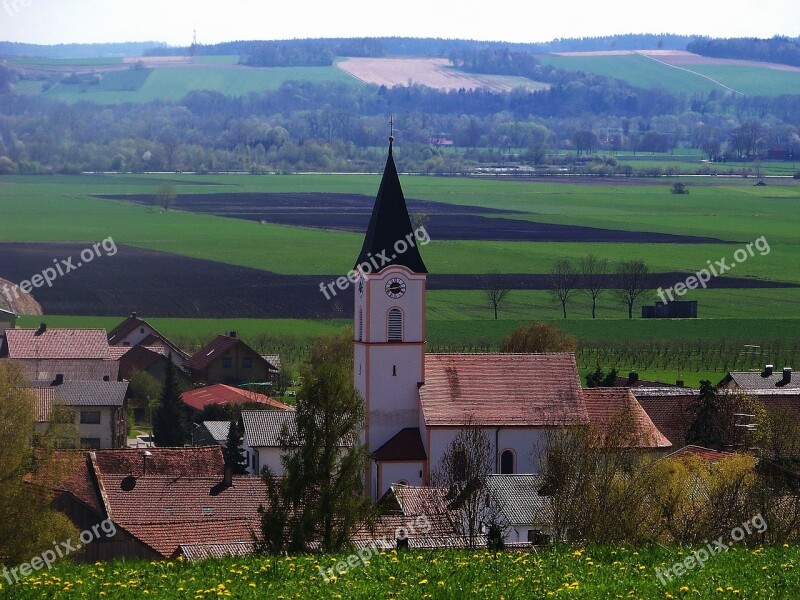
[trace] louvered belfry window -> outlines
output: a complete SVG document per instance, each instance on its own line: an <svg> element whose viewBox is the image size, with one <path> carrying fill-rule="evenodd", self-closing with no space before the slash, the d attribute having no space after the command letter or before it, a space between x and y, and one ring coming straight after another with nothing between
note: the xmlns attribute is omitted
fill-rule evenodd
<svg viewBox="0 0 800 600"><path fill-rule="evenodd" d="M400 309L394 308L389 311L388 316L388 341L393 342L402 341L403 317Z"/></svg>

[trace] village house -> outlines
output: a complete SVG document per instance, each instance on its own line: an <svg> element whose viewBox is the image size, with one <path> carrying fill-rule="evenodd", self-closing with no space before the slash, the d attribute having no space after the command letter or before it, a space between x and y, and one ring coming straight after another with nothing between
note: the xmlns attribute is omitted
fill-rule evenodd
<svg viewBox="0 0 800 600"><path fill-rule="evenodd" d="M121 448L126 446L126 425L127 421L126 398L128 387L128 382L106 381L69 381L54 385L38 385L30 389L36 397L37 429L43 432L47 430L54 406L64 407L74 414L74 422L79 434L81 446L88 448L100 449Z"/></svg>
<svg viewBox="0 0 800 600"><path fill-rule="evenodd" d="M120 348L129 348L137 346L148 349L157 354L170 357L177 367L182 368L189 355L143 319L138 318L136 311L107 334L109 346Z"/></svg>
<svg viewBox="0 0 800 600"><path fill-rule="evenodd" d="M224 383L234 385L251 382L268 382L277 374L278 369L263 357L237 337L236 332L232 331L225 335L221 335L216 337L188 359L184 364L184 368L189 372L193 382L197 384L207 384Z"/></svg>
<svg viewBox="0 0 800 600"><path fill-rule="evenodd" d="M74 558L87 562L124 558L161 559L187 555L194 558L253 549L253 533L259 530L259 508L266 496L266 488L261 478L226 474L222 454L218 445L198 448L150 448L146 450L103 450L79 453L63 458L70 461L70 474L57 488L53 506L68 516L78 529L85 530L108 518L114 522L116 534L109 538L101 536L83 548Z"/></svg>
<svg viewBox="0 0 800 600"><path fill-rule="evenodd" d="M63 329L49 328L43 322L38 329L9 329L0 341L0 361L9 360L22 367L27 379L32 382L49 383L57 383L65 381L118 381L119 362L112 357L104 329Z"/></svg>
<svg viewBox="0 0 800 600"><path fill-rule="evenodd" d="M296 413L292 410L242 410L241 415L241 422L244 431L243 440L243 446L248 464L248 473L256 475L260 474L264 467L269 467L275 476L283 476L281 441L282 433L285 427L291 436L297 435L296 422Z"/></svg>

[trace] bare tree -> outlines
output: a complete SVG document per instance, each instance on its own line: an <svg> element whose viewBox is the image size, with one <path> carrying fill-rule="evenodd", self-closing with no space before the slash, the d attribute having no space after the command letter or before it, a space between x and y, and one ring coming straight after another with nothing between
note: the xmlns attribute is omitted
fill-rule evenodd
<svg viewBox="0 0 800 600"><path fill-rule="evenodd" d="M491 473L493 462L491 442L486 432L474 425L471 420L458 433L443 454L436 471L431 475L435 485L448 488L449 492L450 506L459 511L462 517L460 525L462 534L467 538L470 547L476 547L480 531L480 525L485 503L484 492L486 477Z"/></svg>
<svg viewBox="0 0 800 600"><path fill-rule="evenodd" d="M568 318L566 307L572 296L576 290L577 280L577 270L571 260L567 259L558 259L550 269L549 279L551 290L554 299L558 301L561 305L564 319Z"/></svg>
<svg viewBox="0 0 800 600"><path fill-rule="evenodd" d="M596 318L596 309L597 299L602 292L608 287L608 269L609 263L608 259L600 258L592 254L580 259L579 266L584 279L584 288L579 291L590 297L592 304L592 318Z"/></svg>
<svg viewBox="0 0 800 600"><path fill-rule="evenodd" d="M506 286L500 274L496 271L492 271L483 278L483 291L487 300L494 310L494 319L498 320L498 307L509 294L512 290Z"/></svg>
<svg viewBox="0 0 800 600"><path fill-rule="evenodd" d="M622 261L617 265L616 274L617 277L615 293L620 302L626 305L628 309L628 317L632 318L634 304L641 295L650 288L649 275L649 269L645 263L641 260Z"/></svg>

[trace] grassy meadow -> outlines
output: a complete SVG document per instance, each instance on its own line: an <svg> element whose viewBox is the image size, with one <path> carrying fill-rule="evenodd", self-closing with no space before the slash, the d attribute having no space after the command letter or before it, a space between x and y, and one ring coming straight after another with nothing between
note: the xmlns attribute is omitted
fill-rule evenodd
<svg viewBox="0 0 800 600"><path fill-rule="evenodd" d="M12 586L0 578L0 595L21 599L105 597L119 599L151 597L165 600L183 598L297 598L364 599L385 598L408 599L482 598L491 599L568 597L573 598L792 598L800 595L800 550L796 547L734 547L669 582L661 573L689 555L691 548L661 548L592 547L581 549L559 547L540 552L506 552L496 555L483 551L391 551L379 553L362 563L355 559L351 569L326 582L324 570L350 558L347 554L233 558L187 563L179 560L158 562L120 561L90 565L57 564L52 570L37 572Z"/></svg>
<svg viewBox="0 0 800 600"><path fill-rule="evenodd" d="M760 188L743 178L715 178L689 184L690 195L671 195L669 180L593 184L552 181L531 182L403 176L405 197L519 212L485 216L608 229L690 235L721 239L725 243L594 243L580 242L441 241L435 238L421 250L431 274L520 273L546 273L558 257L580 258L590 252L614 262L642 258L654 272L693 272L725 257L730 264L735 251L763 235L769 245L769 253L755 252L727 275L800 284L800 243L795 230L800 218L800 183L786 179ZM234 175L152 174L30 177L0 176L0 241L87 242L113 237L117 245L126 245L287 274L331 276L349 271L362 241L363 234L253 222L180 211L180 193L280 192L357 193L374 198L380 175ZM493 350L518 324L547 319L576 336L583 347L653 340L658 344L693 343L699 339L745 347L746 343L771 348L780 339L791 349L800 337L800 288L721 288L691 291L683 298L699 300L699 320L628 320L622 306L608 293L600 298L596 320L591 320L588 299L576 293L565 321L548 291L514 290L501 307L497 322L481 290L430 290L427 297L428 338L431 350ZM235 319L151 319L167 335L193 344L230 328L247 337L293 338L303 345L311 338L337 330L344 320ZM607 365L651 374L653 378L693 380L722 378L724 365L672 364L653 369L654 362L620 354ZM95 198L95 194L151 193L162 181L174 182L179 195L174 210L165 213L153 207ZM63 325L112 327L124 316L101 318L46 315L51 326ZM23 318L22 326L36 326L41 316ZM655 303L655 292L643 295L642 303ZM590 355L581 368L590 368L598 359Z"/></svg>

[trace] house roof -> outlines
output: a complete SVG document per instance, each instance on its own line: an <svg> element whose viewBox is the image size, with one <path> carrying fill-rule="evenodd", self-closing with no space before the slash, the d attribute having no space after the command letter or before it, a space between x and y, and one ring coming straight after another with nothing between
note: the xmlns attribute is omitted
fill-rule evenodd
<svg viewBox="0 0 800 600"><path fill-rule="evenodd" d="M425 381L419 390L423 416L428 426L462 426L469 423L481 426L536 426L584 424L588 421L574 355L570 353L544 354L426 354Z"/></svg>
<svg viewBox="0 0 800 600"><path fill-rule="evenodd" d="M545 485L545 477L540 474L522 474L504 475L494 474L488 476L485 484L487 490L508 522L512 524L541 523L552 523L553 519L552 503L549 497L540 495L539 490Z"/></svg>
<svg viewBox="0 0 800 600"><path fill-rule="evenodd" d="M362 539L377 539L394 541L397 531L405 531L409 539L409 545L413 547L443 547L464 545L457 530L458 514L449 507L448 489L441 487L428 487L393 484L378 501L377 505L380 515L372 524L362 526L353 536ZM424 526L415 518L425 516ZM454 538L459 538L461 542L453 542Z"/></svg>
<svg viewBox="0 0 800 600"><path fill-rule="evenodd" d="M107 334L108 344L114 346L121 343L123 339L136 329L144 326L154 332L145 337L139 344L146 346L155 344L161 342L184 359L189 357L185 352L163 335L154 327L146 321L135 316L131 315L113 329Z"/></svg>
<svg viewBox="0 0 800 600"><path fill-rule="evenodd" d="M597 437L597 443L601 444L621 442L623 448L658 449L669 448L672 444L659 430L634 396L630 388L589 388L583 390L586 407L592 429ZM621 435L625 437L615 441L614 437Z"/></svg>
<svg viewBox="0 0 800 600"><path fill-rule="evenodd" d="M8 351L8 358L15 359L99 359L112 360L104 329L48 329L44 331L37 329L10 329L6 331L6 340Z"/></svg>
<svg viewBox="0 0 800 600"><path fill-rule="evenodd" d="M36 398L37 421L41 423L48 422L53 403L68 406L74 406L119 407L123 406L128 387L128 382L82 381L69 381L57 386L36 386L30 389Z"/></svg>
<svg viewBox="0 0 800 600"><path fill-rule="evenodd" d="M212 558L217 559L229 557L241 557L256 553L256 544L253 542L232 542L230 543L204 543L180 544L177 554L190 561L203 560Z"/></svg>
<svg viewBox="0 0 800 600"><path fill-rule="evenodd" d="M112 360L119 360L128 352L133 348L130 346L109 346L109 352Z"/></svg>
<svg viewBox="0 0 800 600"><path fill-rule="evenodd" d="M292 411L270 410L242 410L241 415L244 431L244 438L249 447L281 447L280 439L285 424L291 436L297 436L296 421L296 413Z"/></svg>
<svg viewBox="0 0 800 600"><path fill-rule="evenodd" d="M152 454L146 460L146 471L148 475L158 475L178 477L183 476L218 476L224 473L224 461L220 447L215 445L186 448L165 448L151 447L146 450ZM97 467L98 471L108 474L119 474L123 475L142 474L144 466L143 462L142 449L107 449L91 451L90 455Z"/></svg>
<svg viewBox="0 0 800 600"><path fill-rule="evenodd" d="M261 531L258 519L239 517L235 518L179 521L125 521L116 523L165 558L181 555L181 547L203 545L213 541L217 545L227 545L238 544L253 546L253 534Z"/></svg>
<svg viewBox="0 0 800 600"><path fill-rule="evenodd" d="M218 443L226 443L230 428L230 421L208 421L203 421L202 425L206 428L213 439Z"/></svg>
<svg viewBox="0 0 800 600"><path fill-rule="evenodd" d="M145 371L157 362L166 360L165 356L148 348L140 345L129 347L123 347L128 350L119 358L120 368L119 374L122 379L130 379L136 371ZM112 347L112 352L118 349L122 347Z"/></svg>
<svg viewBox="0 0 800 600"><path fill-rule="evenodd" d="M735 371L731 372L723 379L723 383L733 382L738 387L746 391L767 389L774 390L787 390L789 389L800 390L800 374L793 373L790 381L785 384L781 384L783 377L783 373L782 369L774 369L771 375L767 376L764 373L756 371Z"/></svg>
<svg viewBox="0 0 800 600"><path fill-rule="evenodd" d="M211 404L232 404L255 403L279 410L293 410L293 408L263 394L222 384L215 384L183 392L182 397L184 403L194 409L199 411Z"/></svg>
<svg viewBox="0 0 800 600"><path fill-rule="evenodd" d="M206 368L219 357L230 350L237 345L240 344L251 350L267 367L269 364L265 359L256 353L239 338L228 335L219 335L193 355L184 363L184 367L192 370L199 371Z"/></svg>
<svg viewBox="0 0 800 600"><path fill-rule="evenodd" d="M281 362L280 355L274 354L276 355L261 355L261 357L269 363L276 371L280 371L281 367Z"/></svg>
<svg viewBox="0 0 800 600"><path fill-rule="evenodd" d="M686 435L696 417L697 402L699 395L698 390L687 389L653 388L634 388L632 392L653 423L664 436L671 442L674 450L678 449L686 445Z"/></svg>
<svg viewBox="0 0 800 600"><path fill-rule="evenodd" d="M406 252L395 253L395 244L401 240L414 240L414 234L405 200L393 156L391 140L390 142L386 164L362 247L354 268L365 262L369 263L370 257L382 255L385 251L392 258L379 269L395 265L405 266L415 273L428 273L416 243L409 246Z"/></svg>
<svg viewBox="0 0 800 600"><path fill-rule="evenodd" d="M665 458L679 458L698 457L711 463L715 463L724 458L729 456L733 456L733 453L717 450L695 445L686 445L678 450L667 455Z"/></svg>
<svg viewBox="0 0 800 600"><path fill-rule="evenodd" d="M425 461L427 457L420 433L419 428L404 428L384 444L372 454L374 460L380 462L398 462Z"/></svg>

